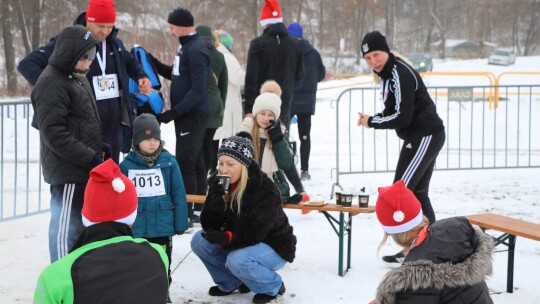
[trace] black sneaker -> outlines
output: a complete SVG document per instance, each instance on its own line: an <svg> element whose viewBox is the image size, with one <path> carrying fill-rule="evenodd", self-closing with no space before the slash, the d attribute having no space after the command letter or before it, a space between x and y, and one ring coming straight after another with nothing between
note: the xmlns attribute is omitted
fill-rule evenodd
<svg viewBox="0 0 540 304"><path fill-rule="evenodd" d="M311 177L307 170L305 171L301 171L301 176L300 176L302 181L306 181L311 179Z"/></svg>
<svg viewBox="0 0 540 304"><path fill-rule="evenodd" d="M389 263L395 263L400 264L404 262L405 256L404 251L400 251L394 255L383 256L382 259L384 262Z"/></svg>
<svg viewBox="0 0 540 304"><path fill-rule="evenodd" d="M282 295L284 294L286 289L285 288L283 281L277 294L276 295L262 294L256 294L253 299L253 303L268 303L276 299L278 295Z"/></svg>
<svg viewBox="0 0 540 304"><path fill-rule="evenodd" d="M241 284L238 288L231 291L227 292L220 290L218 286L212 286L209 290L209 295L212 296L226 296L231 294L236 290L238 290L242 294L250 292L250 290L245 284Z"/></svg>

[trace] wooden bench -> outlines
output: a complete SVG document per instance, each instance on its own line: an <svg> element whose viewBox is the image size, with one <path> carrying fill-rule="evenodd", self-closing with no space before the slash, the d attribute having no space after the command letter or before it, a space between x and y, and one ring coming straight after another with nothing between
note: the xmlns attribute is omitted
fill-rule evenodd
<svg viewBox="0 0 540 304"><path fill-rule="evenodd" d="M479 226L483 230L490 229L502 232L504 233L498 237L494 237L495 246L503 244L508 247L507 280L507 292L512 294L513 290L514 257L515 250L516 236L518 236L540 241L540 224L525 221L501 215L490 213L482 213L484 214L467 215L466 217L471 224Z"/></svg>
<svg viewBox="0 0 540 304"><path fill-rule="evenodd" d="M339 205L329 203L321 206L314 206L298 204L284 204L282 208L290 209L309 210L321 212L326 218L338 237L338 275L343 276L351 267L352 218L352 217L361 213L371 213L375 212L375 206L370 206L367 208L361 208L358 206L354 206L347 208L345 208ZM187 201L191 203L205 203L205 196L201 195L193 195L187 194ZM344 263L343 259L345 235L347 235L347 262L345 270L342 263ZM339 212L339 217L337 218L328 212ZM348 213L348 219L345 218L345 213Z"/></svg>

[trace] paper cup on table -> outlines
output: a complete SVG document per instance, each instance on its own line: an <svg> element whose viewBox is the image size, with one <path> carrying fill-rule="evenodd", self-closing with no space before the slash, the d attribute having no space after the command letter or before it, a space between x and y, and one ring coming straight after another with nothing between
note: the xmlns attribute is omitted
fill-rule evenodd
<svg viewBox="0 0 540 304"><path fill-rule="evenodd" d="M369 200L369 195L365 194L359 194L358 197L359 207L364 208L368 208Z"/></svg>
<svg viewBox="0 0 540 304"><path fill-rule="evenodd" d="M342 192L341 197L341 205L346 208L350 208L352 206L352 202L353 196L352 194L343 194Z"/></svg>
<svg viewBox="0 0 540 304"><path fill-rule="evenodd" d="M337 205L341 205L341 192L337 192L335 193L336 197L336 203Z"/></svg>

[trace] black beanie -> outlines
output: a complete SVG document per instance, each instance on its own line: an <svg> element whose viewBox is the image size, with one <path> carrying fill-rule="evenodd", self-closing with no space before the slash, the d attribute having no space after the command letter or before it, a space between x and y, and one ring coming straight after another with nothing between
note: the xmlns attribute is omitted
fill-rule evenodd
<svg viewBox="0 0 540 304"><path fill-rule="evenodd" d="M364 57L366 54L376 50L383 51L390 54L390 50L385 37L378 31L374 31L366 34L363 39L361 47L362 47L362 53Z"/></svg>
<svg viewBox="0 0 540 304"><path fill-rule="evenodd" d="M194 18L190 11L184 8L177 8L174 10L169 14L167 22L174 25L184 27L189 27L194 25Z"/></svg>
<svg viewBox="0 0 540 304"><path fill-rule="evenodd" d="M161 139L161 133L159 124L155 116L147 113L144 113L139 116L133 121L133 143L136 147L142 140L153 138Z"/></svg>
<svg viewBox="0 0 540 304"><path fill-rule="evenodd" d="M253 159L254 149L251 137L248 132L238 132L237 135L224 139L218 151L217 157L219 158L222 155L226 155L235 159L241 163L246 166L250 165Z"/></svg>

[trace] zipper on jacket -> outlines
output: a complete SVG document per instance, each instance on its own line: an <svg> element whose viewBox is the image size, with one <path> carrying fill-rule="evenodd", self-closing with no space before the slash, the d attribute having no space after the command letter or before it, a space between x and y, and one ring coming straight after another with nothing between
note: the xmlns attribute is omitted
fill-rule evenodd
<svg viewBox="0 0 540 304"><path fill-rule="evenodd" d="M278 44L279 46L280 44L280 39L279 35L276 35L277 40Z"/></svg>

